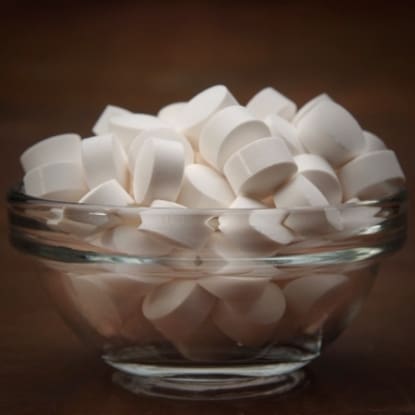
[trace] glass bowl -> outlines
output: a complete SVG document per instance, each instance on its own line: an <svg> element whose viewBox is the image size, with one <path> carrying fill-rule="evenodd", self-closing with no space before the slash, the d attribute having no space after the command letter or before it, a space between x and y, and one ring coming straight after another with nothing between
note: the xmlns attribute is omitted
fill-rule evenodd
<svg viewBox="0 0 415 415"><path fill-rule="evenodd" d="M65 320L88 344L94 345L106 363L115 369L113 381L132 392L181 399L226 399L251 397L285 392L300 384L305 376L302 368L320 355L325 345L334 339L357 315L374 281L380 260L399 249L404 242L406 234L406 193L402 192L382 200L350 203L321 208L271 209L199 209L98 206L42 200L26 196L19 188L9 192L10 241L21 251L36 257L44 266L42 282Z"/></svg>

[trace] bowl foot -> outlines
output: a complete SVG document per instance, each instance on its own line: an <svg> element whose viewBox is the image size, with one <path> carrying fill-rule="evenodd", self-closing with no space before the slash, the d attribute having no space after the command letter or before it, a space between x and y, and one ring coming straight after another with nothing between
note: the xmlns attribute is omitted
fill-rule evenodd
<svg viewBox="0 0 415 415"><path fill-rule="evenodd" d="M229 400L264 397L270 395L283 394L303 384L307 378L303 370L298 369L287 373L276 375L266 376L251 375L247 374L241 375L187 374L158 377L148 377L117 371L113 374L113 382L135 394L140 394L171 399L190 400Z"/></svg>

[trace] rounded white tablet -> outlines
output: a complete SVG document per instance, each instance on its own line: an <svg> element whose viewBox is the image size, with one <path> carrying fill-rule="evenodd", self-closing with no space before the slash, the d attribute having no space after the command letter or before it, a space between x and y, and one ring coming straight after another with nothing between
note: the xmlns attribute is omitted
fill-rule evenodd
<svg viewBox="0 0 415 415"><path fill-rule="evenodd" d="M243 251L234 243L221 232L213 232L204 247L198 251L198 257L200 261L200 270L202 271L207 275L237 275L246 274L251 271L254 266L253 262L245 261L241 263L240 258L247 258L247 253ZM250 253L251 256L263 256L263 254L257 255Z"/></svg>
<svg viewBox="0 0 415 415"><path fill-rule="evenodd" d="M274 203L277 208L295 208L309 206L328 206L328 201L324 196L312 182L301 174L298 174L293 178L284 186L277 191L274 196Z"/></svg>
<svg viewBox="0 0 415 415"><path fill-rule="evenodd" d="M313 98L304 104L298 111L295 115L292 120L292 123L296 126L303 116L316 106L320 104L321 102L326 101L332 101L331 97L327 94L326 93L322 93Z"/></svg>
<svg viewBox="0 0 415 415"><path fill-rule="evenodd" d="M376 151L385 150L387 149L385 144L379 137L372 133L367 131L363 131L363 135L365 140L365 146L363 152L372 152Z"/></svg>
<svg viewBox="0 0 415 415"><path fill-rule="evenodd" d="M302 154L294 157L295 162L298 168L298 172L304 176L316 186L326 198L330 204L337 204L341 202L342 198L342 189L338 178L335 172L328 162L320 156L312 154Z"/></svg>
<svg viewBox="0 0 415 415"><path fill-rule="evenodd" d="M132 113L113 117L109 121L109 129L111 133L115 134L120 141L123 147L127 150L133 139L143 131L149 129L168 127L164 122L157 117L149 114Z"/></svg>
<svg viewBox="0 0 415 415"><path fill-rule="evenodd" d="M344 195L346 199L357 197L361 199L377 199L388 196L396 192L402 187L405 180L404 174L395 153L390 150L381 150L376 152L365 153L356 158L345 165L339 170L339 178L343 187Z"/></svg>
<svg viewBox="0 0 415 415"><path fill-rule="evenodd" d="M224 164L231 155L242 147L260 138L269 137L271 134L269 129L264 122L256 119L242 106L235 105L223 109L212 116L201 131L199 143L199 149L204 159L221 172Z"/></svg>
<svg viewBox="0 0 415 415"><path fill-rule="evenodd" d="M235 194L242 194L254 196L261 198L265 197L274 192L280 185L286 181L296 172L297 168L293 158L288 148L283 139L272 137L267 137L255 141L246 145L229 157L224 167L224 173L232 187Z"/></svg>
<svg viewBox="0 0 415 415"><path fill-rule="evenodd" d="M137 306L137 300L140 299L149 293L155 288L161 285L160 279L150 275L134 275L122 273L103 272L91 275L89 279L97 281L108 294L121 311L121 315L125 316L134 311L141 312L141 303L138 303L138 309Z"/></svg>
<svg viewBox="0 0 415 415"><path fill-rule="evenodd" d="M245 309L233 306L233 304L224 301L220 301L213 311L212 318L217 327L227 336L242 346L248 346L252 347L261 346L272 338L277 324L284 314L286 306L284 295L278 286L273 283L268 283L262 293L255 302Z"/></svg>
<svg viewBox="0 0 415 415"><path fill-rule="evenodd" d="M304 237L314 238L320 235L331 234L335 232L343 230L344 227L340 212L337 208L327 206L329 207L320 208L309 210L308 209L290 212L284 221L283 224L297 235Z"/></svg>
<svg viewBox="0 0 415 415"><path fill-rule="evenodd" d="M183 341L190 337L193 332L200 326L210 313L215 302L214 297L198 285L195 281L185 280L168 282L160 286L147 295L143 303L143 312L145 317L151 321L155 328L161 332L168 339L174 341Z"/></svg>
<svg viewBox="0 0 415 415"><path fill-rule="evenodd" d="M206 241L214 230L207 224L211 216L204 214L189 213L185 206L173 202L161 200L157 200L151 203L151 208L162 208L156 209L142 210L141 215L142 224L139 227L140 230L152 233L167 239L184 247L197 249L204 245Z"/></svg>
<svg viewBox="0 0 415 415"><path fill-rule="evenodd" d="M128 175L127 160L125 152L118 140L111 134L96 136L88 138L82 140L82 158L86 181L90 189L91 189L106 181L113 179L117 180L121 186L126 187L128 182Z"/></svg>
<svg viewBox="0 0 415 415"><path fill-rule="evenodd" d="M53 200L58 200L68 202L78 201L88 190L83 174L82 166L80 162L57 162L45 164L31 170L25 175L23 180L25 191L28 195L41 198Z"/></svg>
<svg viewBox="0 0 415 415"><path fill-rule="evenodd" d="M188 207L195 208L221 208L228 207L232 202L235 197L225 178L215 171L207 166L195 164L191 164L186 167L182 186L177 202Z"/></svg>
<svg viewBox="0 0 415 415"><path fill-rule="evenodd" d="M123 108L117 106L111 105L107 105L99 117L92 129L93 133L96 135L100 135L107 134L110 129L109 124L109 120L116 116L125 115L131 114L131 112Z"/></svg>
<svg viewBox="0 0 415 415"><path fill-rule="evenodd" d="M342 302L342 300L347 293L349 279L345 275L339 274L315 274L296 279L288 283L283 290L287 303L288 308L297 315L301 317L306 317L308 321L317 319L325 314L330 314L336 306Z"/></svg>
<svg viewBox="0 0 415 415"><path fill-rule="evenodd" d="M179 192L183 177L185 162L185 156L183 144L177 141L160 139L147 139L143 144L139 153L134 167L133 180L133 192L135 200L140 204L148 204L157 199L161 199L175 201Z"/></svg>
<svg viewBox="0 0 415 415"><path fill-rule="evenodd" d="M297 124L298 132L298 137L306 149L313 153L321 156L335 167L341 166L363 151L365 144L363 133L358 123L349 112L339 105L329 100L324 100L304 114Z"/></svg>
<svg viewBox="0 0 415 415"><path fill-rule="evenodd" d="M288 215L283 224L297 233L304 235L314 235L320 233L324 233L335 230L340 230L342 226L340 214L337 209L330 207L328 201L325 197L315 185L301 174L297 174L290 182L276 192L274 196L274 202L277 208L288 208L315 207L315 210L295 210L289 211Z"/></svg>
<svg viewBox="0 0 415 415"><path fill-rule="evenodd" d="M279 245L286 245L290 243L294 240L294 236L290 230L284 225L285 220L288 214L282 210L265 210L255 211L251 213L249 220L249 225L259 234L263 237Z"/></svg>
<svg viewBox="0 0 415 415"><path fill-rule="evenodd" d="M168 243L155 236L149 234L140 230L135 227L126 225L115 226L108 237L111 248L124 254L150 258L163 256L168 254L172 248Z"/></svg>
<svg viewBox="0 0 415 415"><path fill-rule="evenodd" d="M222 85L215 85L199 93L190 100L181 111L179 124L181 129L197 150L199 138L202 129L206 123L215 113L224 108L233 105L237 105L238 103L228 89Z"/></svg>
<svg viewBox="0 0 415 415"><path fill-rule="evenodd" d="M255 264L248 261L241 263L240 258L246 258L248 253L250 257L264 256L262 247L253 246L254 250L248 252L244 250L230 238L221 232L214 232L208 240L205 246L200 250L199 255L201 262L201 269L210 275L237 275L247 273L251 271ZM277 250L272 246L272 250L267 246L266 255L274 253Z"/></svg>
<svg viewBox="0 0 415 415"><path fill-rule="evenodd" d="M178 129L181 127L181 114L183 109L186 105L186 102L176 102L167 105L160 109L157 115L159 119L167 124L172 127Z"/></svg>
<svg viewBox="0 0 415 415"><path fill-rule="evenodd" d="M220 360L237 356L239 351L237 345L230 339L226 336L215 326L210 317L208 317L192 334L191 336L184 341L175 343L175 346L180 353L186 358L193 361L205 361Z"/></svg>
<svg viewBox="0 0 415 415"><path fill-rule="evenodd" d="M170 128L164 128L150 129L142 132L134 139L129 147L128 152L128 160L130 171L133 172L136 160L141 148L147 138L154 138L177 141L183 144L185 155L185 165L193 163L194 159L194 154L193 149L191 145L184 135Z"/></svg>
<svg viewBox="0 0 415 415"><path fill-rule="evenodd" d="M92 189L82 197L79 201L79 203L84 203L98 205L126 206L134 203L134 200L116 180L110 180L103 183Z"/></svg>
<svg viewBox="0 0 415 415"><path fill-rule="evenodd" d="M306 152L303 145L301 143L298 138L298 133L296 127L291 123L285 119L275 114L270 114L272 115L267 116L264 121L267 125L271 131L271 135L275 137L281 137L286 143L289 149L293 155L301 154Z"/></svg>
<svg viewBox="0 0 415 415"><path fill-rule="evenodd" d="M249 196L238 195L233 201L229 207L230 208L234 209L265 209L267 206L263 203L253 198L247 197ZM245 214L244 210L239 211L243 214ZM221 219L219 219L219 226L221 222ZM230 215L233 215L231 211ZM249 212L248 210L246 212L250 213ZM238 217L236 216L231 216L234 217Z"/></svg>
<svg viewBox="0 0 415 415"><path fill-rule="evenodd" d="M47 163L68 162L80 163L81 159L81 139L79 135L75 134L62 134L47 138L33 145L24 151L20 158L22 167L25 173L35 168Z"/></svg>
<svg viewBox="0 0 415 415"><path fill-rule="evenodd" d="M218 275L202 278L198 280L199 285L201 286L217 298L240 306L248 306L258 300L271 278L244 275L240 276Z"/></svg>
<svg viewBox="0 0 415 415"><path fill-rule="evenodd" d="M243 254L254 256L263 255L270 255L276 252L280 244L285 244L291 242L293 237L291 232L281 224L286 215L279 211L274 210L268 212L265 205L247 197L239 196L235 200L230 206L230 208L242 210L223 214L219 219L219 229L224 236L223 241L219 241L219 248L223 254L229 253L230 254L237 249ZM229 249L225 249L221 248L221 243L224 244L228 238Z"/></svg>
<svg viewBox="0 0 415 415"><path fill-rule="evenodd" d="M354 205L354 203L359 203L359 198L354 198L349 200L343 205L343 209L341 211L341 217L345 232L346 231L356 232L362 229L364 229L377 224L385 220L378 214L382 211L380 207L370 206L364 206Z"/></svg>
<svg viewBox="0 0 415 415"><path fill-rule="evenodd" d="M278 91L271 87L266 87L253 96L246 106L247 110L253 114L256 118L263 119L272 114L276 114L288 120L292 119L297 109L296 104Z"/></svg>
<svg viewBox="0 0 415 415"><path fill-rule="evenodd" d="M234 233L234 231L238 232L237 240L249 240L249 238L241 238L239 232L244 232L245 228L249 226L249 219L252 209L264 209L267 207L262 203L249 197L240 195L235 198L229 206L230 209L239 209L237 210L222 214L218 219L218 229L227 236Z"/></svg>

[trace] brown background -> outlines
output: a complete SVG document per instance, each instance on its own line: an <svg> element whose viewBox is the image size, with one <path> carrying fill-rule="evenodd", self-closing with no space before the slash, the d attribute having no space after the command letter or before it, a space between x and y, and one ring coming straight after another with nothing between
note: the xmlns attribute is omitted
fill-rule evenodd
<svg viewBox="0 0 415 415"><path fill-rule="evenodd" d="M55 133L74 131L87 136L94 121L106 103L118 104L136 111L153 112L166 103L188 99L199 90L216 83L225 83L243 103L261 87L271 84L300 103L325 90L351 111L365 128L379 134L398 154L407 175L409 189L414 195L414 101L415 73L414 10L408 2L354 4L350 2L329 6L319 2L283 2L274 4L246 2L235 3L207 2L209 6L196 3L78 2L57 2L7 2L2 4L0 29L1 61L0 109L1 113L0 186L3 193L20 178L18 156L29 144ZM386 261L368 302L356 322L311 367L312 382L308 387L284 397L244 403L190 404L135 397L113 386L108 379L109 372L66 327L50 306L38 283L38 266L8 246L5 204L1 207L0 372L0 414L214 414L415 414L415 315L414 240L411 234L403 251Z"/></svg>

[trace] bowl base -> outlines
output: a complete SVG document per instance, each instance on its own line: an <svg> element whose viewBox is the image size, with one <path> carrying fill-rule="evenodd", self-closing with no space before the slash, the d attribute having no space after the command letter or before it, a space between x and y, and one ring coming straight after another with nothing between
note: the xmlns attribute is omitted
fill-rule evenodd
<svg viewBox="0 0 415 415"><path fill-rule="evenodd" d="M140 394L171 399L188 400L231 400L264 397L271 395L284 394L304 384L307 378L304 370L298 369L291 372L283 374L270 376L228 375L224 376L216 375L191 375L187 374L163 377L146 377L118 371L114 372L112 379L114 383L135 394Z"/></svg>

